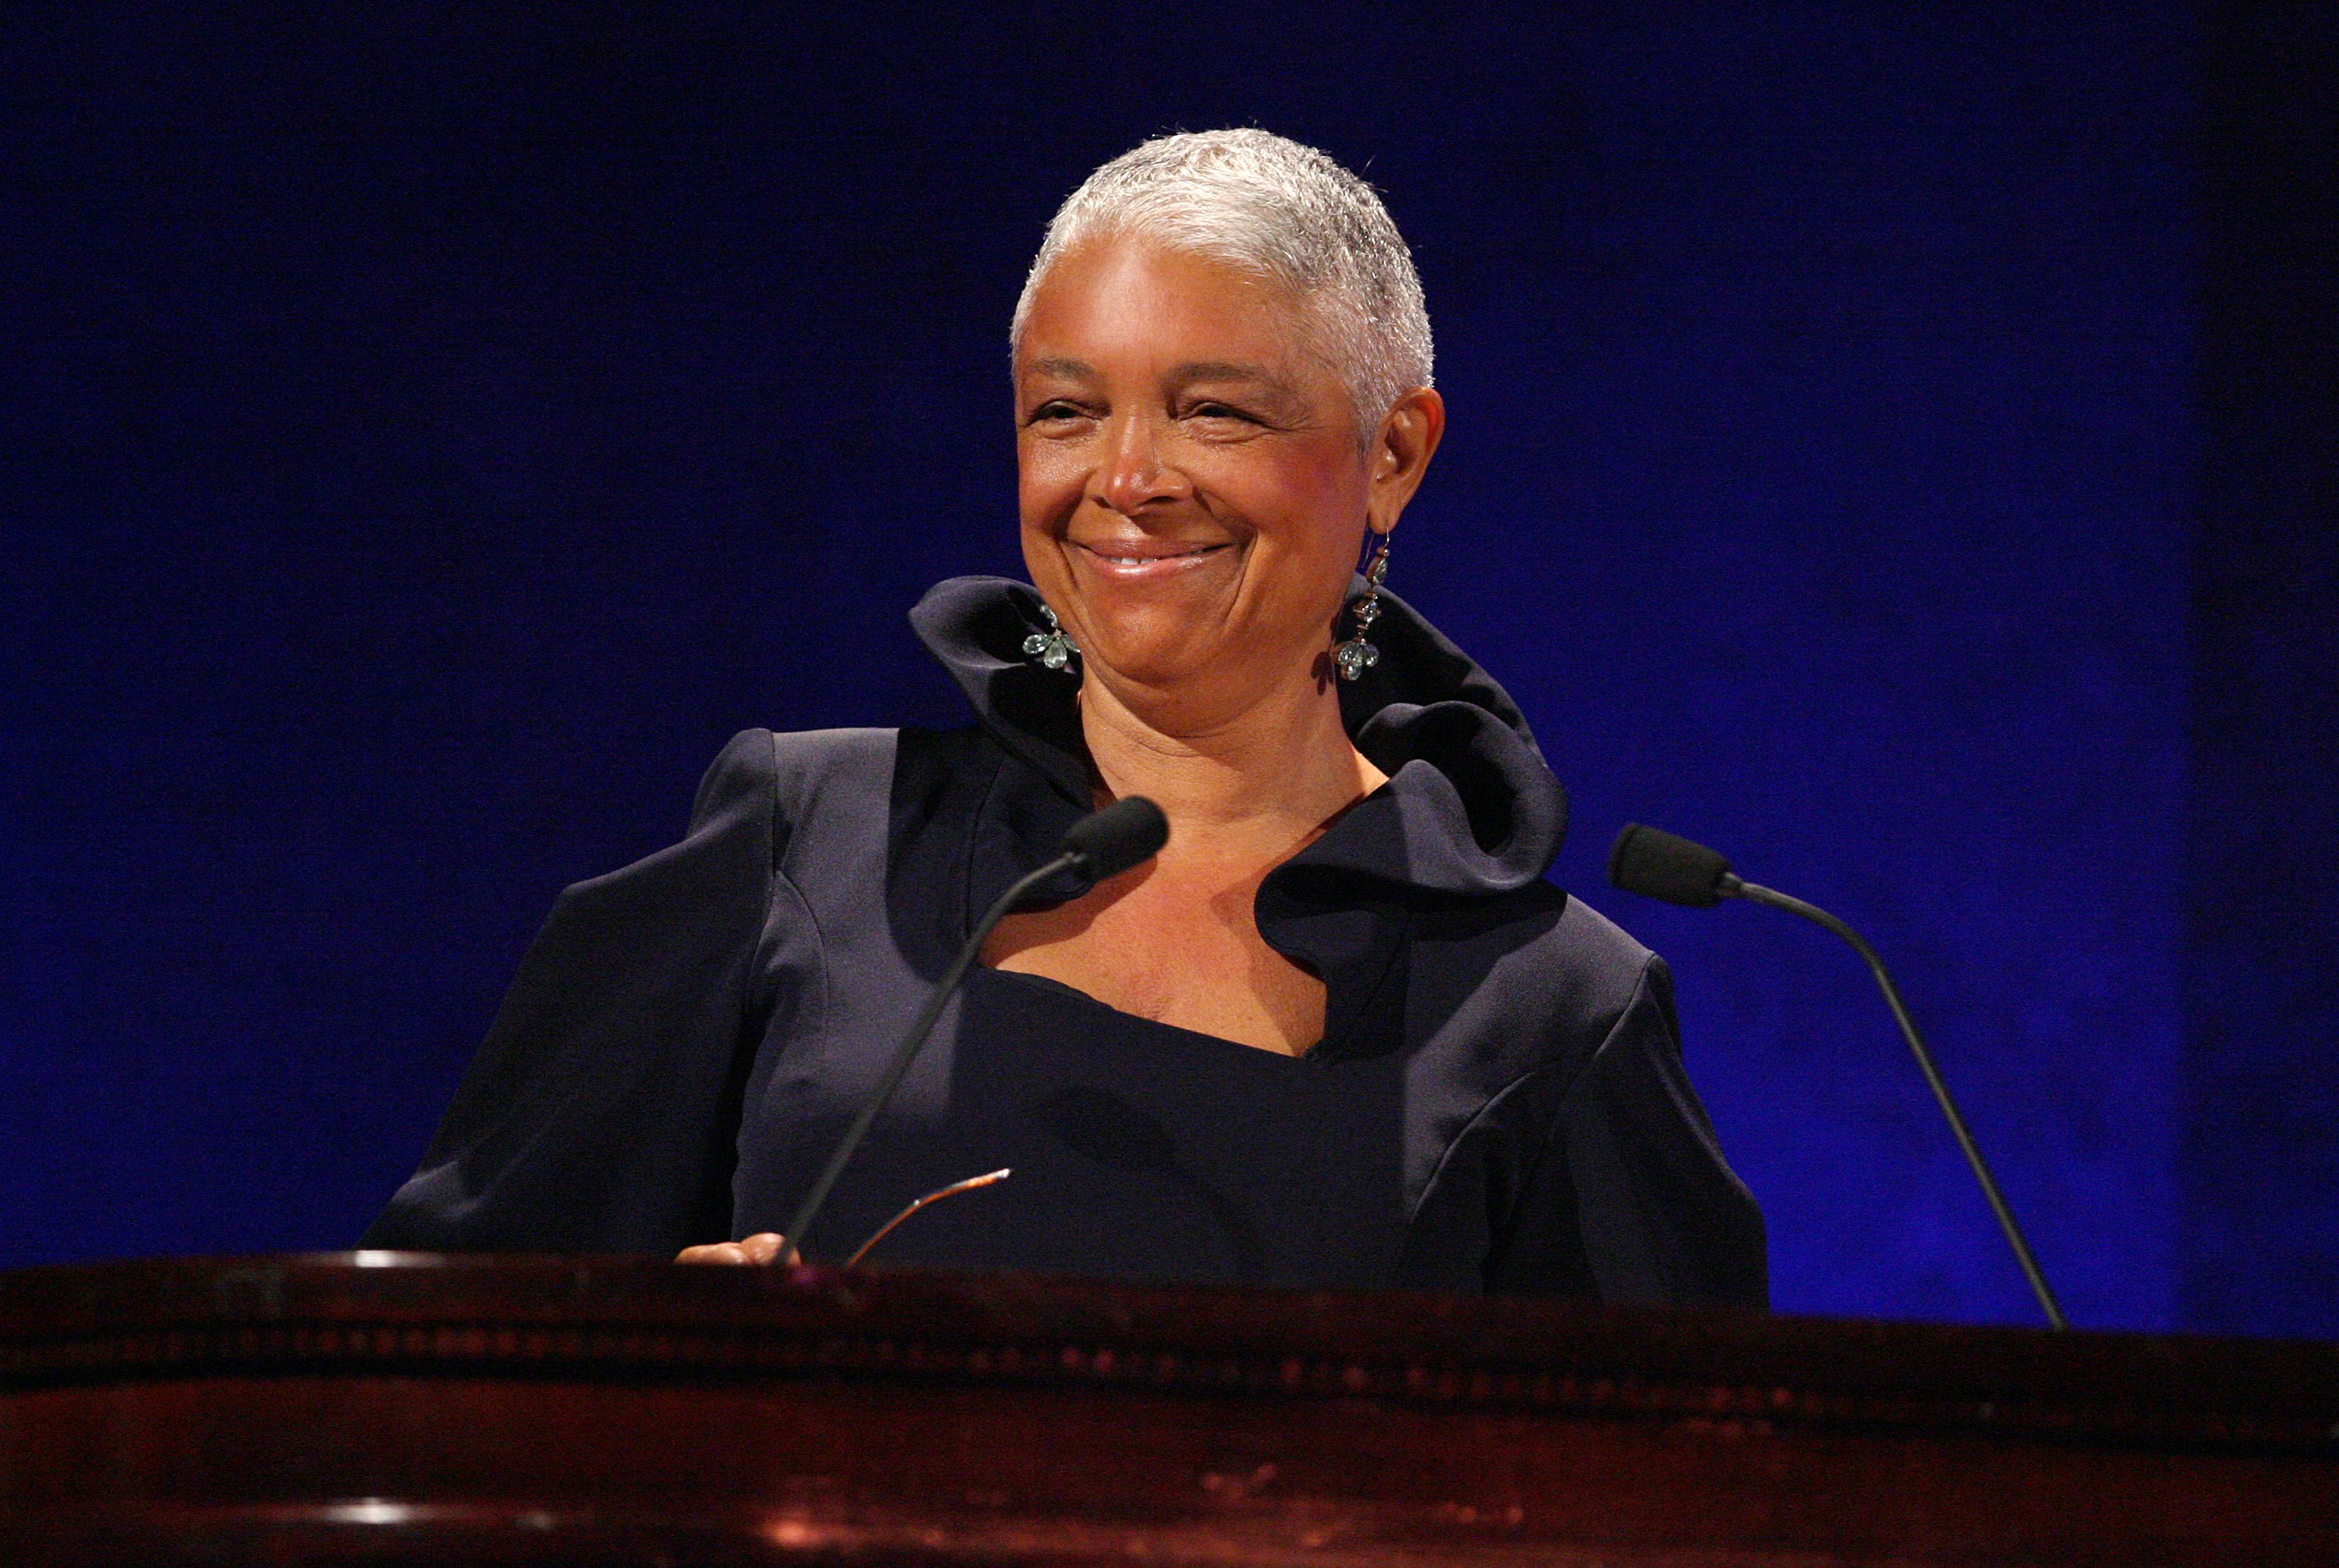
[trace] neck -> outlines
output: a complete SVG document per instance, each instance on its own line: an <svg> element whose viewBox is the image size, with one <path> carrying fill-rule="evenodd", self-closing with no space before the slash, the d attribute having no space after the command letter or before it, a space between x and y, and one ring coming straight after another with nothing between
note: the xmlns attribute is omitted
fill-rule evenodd
<svg viewBox="0 0 2339 1568"><path fill-rule="evenodd" d="M1354 748L1343 728L1336 688L1303 671L1298 679L1282 682L1202 721L1179 715L1176 703L1131 701L1109 681L1091 676L1082 685L1079 698L1085 739L1103 785L1117 799L1138 794L1154 799L1170 821L1172 851L1186 846L1177 858L1282 857L1350 804L1385 781L1385 775Z"/></svg>

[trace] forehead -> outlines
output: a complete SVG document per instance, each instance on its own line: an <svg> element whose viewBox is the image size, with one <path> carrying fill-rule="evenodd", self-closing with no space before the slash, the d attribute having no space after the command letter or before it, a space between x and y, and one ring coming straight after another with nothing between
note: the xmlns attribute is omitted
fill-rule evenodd
<svg viewBox="0 0 2339 1568"><path fill-rule="evenodd" d="M1154 375L1182 365L1248 363L1269 367L1294 382L1310 382L1329 373L1308 353L1303 312L1287 288L1231 264L1139 238L1114 237L1085 243L1057 259L1035 288L1016 359L1019 375L1077 361L1101 375Z"/></svg>

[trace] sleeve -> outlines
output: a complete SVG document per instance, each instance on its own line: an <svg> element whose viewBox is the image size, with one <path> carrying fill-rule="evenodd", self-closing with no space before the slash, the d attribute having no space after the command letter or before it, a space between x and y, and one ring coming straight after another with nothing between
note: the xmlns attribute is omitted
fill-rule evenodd
<svg viewBox="0 0 2339 1568"><path fill-rule="evenodd" d="M1768 1307L1766 1243L1761 1210L1723 1159L1713 1129L1682 1066L1669 971L1652 954L1628 1006L1557 1103L1543 1151L1513 1207L1509 1233L1489 1263L1488 1290L1534 1294L1593 1294L1607 1303Z"/></svg>
<svg viewBox="0 0 2339 1568"><path fill-rule="evenodd" d="M628 867L565 890L536 939L418 1169L363 1237L363 1247L437 1251L673 1252L686 1245L726 1237L742 1086L759 1031L755 977L774 882L775 737L756 729L735 737L705 775L684 840Z"/></svg>

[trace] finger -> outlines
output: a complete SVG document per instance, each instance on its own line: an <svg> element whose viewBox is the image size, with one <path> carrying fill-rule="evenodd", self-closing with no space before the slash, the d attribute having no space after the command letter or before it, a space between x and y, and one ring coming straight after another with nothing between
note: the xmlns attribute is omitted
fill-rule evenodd
<svg viewBox="0 0 2339 1568"><path fill-rule="evenodd" d="M747 1237L739 1245L746 1261L759 1265L768 1265L779 1257L785 1244L785 1238L776 1233L765 1232Z"/></svg>
<svg viewBox="0 0 2339 1568"><path fill-rule="evenodd" d="M685 1264L742 1265L751 1261L740 1244L726 1242L695 1246L684 1248L675 1261Z"/></svg>

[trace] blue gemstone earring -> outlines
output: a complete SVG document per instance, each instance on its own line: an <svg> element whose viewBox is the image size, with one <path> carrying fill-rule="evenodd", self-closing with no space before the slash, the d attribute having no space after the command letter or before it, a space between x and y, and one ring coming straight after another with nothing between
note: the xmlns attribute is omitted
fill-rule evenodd
<svg viewBox="0 0 2339 1568"><path fill-rule="evenodd" d="M1367 639L1371 627L1381 613L1379 596L1387 567L1389 548L1388 536L1384 535L1365 574L1366 594L1347 607L1355 624L1354 636L1335 645L1332 653L1337 672L1341 679L1354 681L1379 661L1379 650Z"/></svg>
<svg viewBox="0 0 2339 1568"><path fill-rule="evenodd" d="M1047 630L1034 632L1026 637L1022 645L1023 654L1035 659L1049 671L1062 671L1080 652L1077 646L1061 628L1053 611L1042 602L1039 612L1047 624Z"/></svg>

